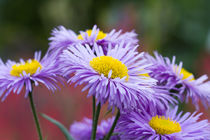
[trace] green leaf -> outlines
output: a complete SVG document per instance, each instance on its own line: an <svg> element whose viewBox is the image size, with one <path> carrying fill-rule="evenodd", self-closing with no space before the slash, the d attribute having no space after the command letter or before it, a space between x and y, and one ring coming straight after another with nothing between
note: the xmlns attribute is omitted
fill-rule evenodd
<svg viewBox="0 0 210 140"><path fill-rule="evenodd" d="M46 140L47 140L47 136L43 139Z"/></svg>
<svg viewBox="0 0 210 140"><path fill-rule="evenodd" d="M57 126L62 132L65 136L66 138L66 140L73 140L72 136L68 133L70 132L65 128L65 126L56 120L52 118L45 114L41 114L42 118L43 117Z"/></svg>
<svg viewBox="0 0 210 140"><path fill-rule="evenodd" d="M108 115L108 114L112 112L112 109L110 109L105 113L104 117Z"/></svg>
<svg viewBox="0 0 210 140"><path fill-rule="evenodd" d="M116 135L120 135L120 133L115 132L117 133L112 133L112 136Z"/></svg>

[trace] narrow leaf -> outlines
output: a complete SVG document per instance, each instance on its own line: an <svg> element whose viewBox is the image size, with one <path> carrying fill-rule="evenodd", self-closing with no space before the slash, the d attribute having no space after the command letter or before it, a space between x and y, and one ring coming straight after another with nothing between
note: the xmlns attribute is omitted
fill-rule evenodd
<svg viewBox="0 0 210 140"><path fill-rule="evenodd" d="M108 110L105 114L104 117L108 115L108 114L112 112L112 109Z"/></svg>
<svg viewBox="0 0 210 140"><path fill-rule="evenodd" d="M43 117L57 126L62 132L65 136L66 138L66 140L73 140L72 136L68 133L70 132L65 128L65 126L58 121L52 118L45 114L41 114L42 118Z"/></svg>

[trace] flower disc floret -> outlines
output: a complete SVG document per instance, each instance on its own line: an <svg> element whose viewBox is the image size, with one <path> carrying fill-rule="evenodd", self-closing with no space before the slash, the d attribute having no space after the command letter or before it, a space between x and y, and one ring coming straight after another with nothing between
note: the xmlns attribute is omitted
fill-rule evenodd
<svg viewBox="0 0 210 140"><path fill-rule="evenodd" d="M180 73L184 75L183 76L182 80L186 79L191 76L192 76L194 75L186 70L187 69L182 68ZM195 80L194 77L189 81L194 81Z"/></svg>
<svg viewBox="0 0 210 140"><path fill-rule="evenodd" d="M21 63L17 63L13 65L12 66L10 73L13 77L14 76L21 77L21 74L22 76L24 71L27 75L28 74L32 75L36 73L37 69L41 70L42 69L42 65L36 60L35 59L31 60L26 61L28 62Z"/></svg>
<svg viewBox="0 0 210 140"><path fill-rule="evenodd" d="M127 81L129 76L128 73L128 69L125 64L124 64L120 61L119 60L114 58L110 56L102 56L94 58L89 62L91 67L100 74L102 74L107 77L108 77L108 76L110 72L111 71L112 71L111 78L114 79L118 77L121 78L126 77L126 79Z"/></svg>
<svg viewBox="0 0 210 140"><path fill-rule="evenodd" d="M96 42L98 40L100 40L105 38L107 34L102 31L99 31L96 38ZM89 38L93 32L93 31L94 30L87 30L86 33L88 34ZM80 35L82 34L78 35L78 39L83 40L84 39L82 35ZM95 34L97 32L95 31L94 31Z"/></svg>
<svg viewBox="0 0 210 140"><path fill-rule="evenodd" d="M149 122L149 124L156 132L157 133L162 135L176 133L181 131L181 127L179 123L170 119L169 117L167 118L164 117L166 116L159 116L157 115L153 117L152 118Z"/></svg>

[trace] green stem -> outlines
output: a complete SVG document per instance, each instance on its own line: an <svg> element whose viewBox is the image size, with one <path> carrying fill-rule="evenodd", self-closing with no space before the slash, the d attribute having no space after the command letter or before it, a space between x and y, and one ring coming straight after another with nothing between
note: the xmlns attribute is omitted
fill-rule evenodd
<svg viewBox="0 0 210 140"><path fill-rule="evenodd" d="M92 129L91 140L95 140L96 136L97 127L98 121L99 116L101 107L100 102L97 107L97 109L94 116L94 121L91 123L93 123L92 127L93 125Z"/></svg>
<svg viewBox="0 0 210 140"><path fill-rule="evenodd" d="M93 96L92 101L92 116L94 122L95 110L95 96Z"/></svg>
<svg viewBox="0 0 210 140"><path fill-rule="evenodd" d="M42 140L42 136L40 127L38 119L36 112L35 106L33 100L32 92L29 92L29 97L31 109L33 113L33 115L35 122L37 130L39 136L39 140Z"/></svg>
<svg viewBox="0 0 210 140"><path fill-rule="evenodd" d="M94 124L93 121L94 123L95 111L95 105L96 107L95 100L95 96L93 96L92 99L92 128L94 128Z"/></svg>
<svg viewBox="0 0 210 140"><path fill-rule="evenodd" d="M120 111L119 109L116 115L115 119L110 130L109 131L107 135L106 135L104 140L109 140L113 132L118 120L120 116Z"/></svg>

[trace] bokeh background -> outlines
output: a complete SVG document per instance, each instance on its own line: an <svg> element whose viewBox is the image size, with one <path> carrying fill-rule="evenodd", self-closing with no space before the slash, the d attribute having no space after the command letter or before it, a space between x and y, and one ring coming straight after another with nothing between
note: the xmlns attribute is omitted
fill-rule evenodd
<svg viewBox="0 0 210 140"><path fill-rule="evenodd" d="M147 51L151 53L155 50L170 58L175 54L177 58L177 62L183 61L186 69L194 73L197 77L207 73L210 77L210 20L209 16L210 12L210 0L177 0L175 1L169 0L101 0L28 0L0 0L0 57L5 61L9 59L17 60L21 57L26 59L33 56L34 51L41 50L44 54L48 48L49 39L51 30L59 25L63 25L67 28L73 29L77 34L78 31L92 28L95 23L99 28L105 32L109 32L113 28L128 31L134 29L139 35L140 45L142 50ZM86 99L86 93L80 93L81 87L75 88L72 86L65 86L54 94L50 93L43 87L35 88L34 93L35 102L37 107L37 111L45 113L62 122L68 129L70 124L75 121L80 121L84 116L91 117L91 98ZM0 140L37 140L36 130L30 109L28 99L25 99L23 94L19 95L11 94L4 102L0 103ZM49 140L61 140L65 139L57 127L40 117L41 125L45 137ZM201 109L205 112L203 118L210 118L209 110ZM192 105L188 105L184 108L193 109ZM101 116L106 115L103 112Z"/></svg>

